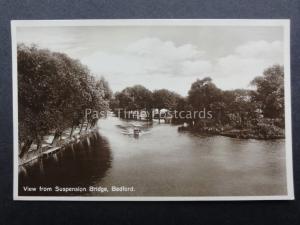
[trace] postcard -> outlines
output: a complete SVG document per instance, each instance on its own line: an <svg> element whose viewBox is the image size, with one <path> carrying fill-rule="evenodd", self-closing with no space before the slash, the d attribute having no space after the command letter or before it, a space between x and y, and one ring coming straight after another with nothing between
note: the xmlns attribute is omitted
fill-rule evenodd
<svg viewBox="0 0 300 225"><path fill-rule="evenodd" d="M278 200L294 200L292 157L290 66L290 20L196 19L132 19L128 20L15 20L11 22L12 42L14 130L14 200L127 201Z"/></svg>

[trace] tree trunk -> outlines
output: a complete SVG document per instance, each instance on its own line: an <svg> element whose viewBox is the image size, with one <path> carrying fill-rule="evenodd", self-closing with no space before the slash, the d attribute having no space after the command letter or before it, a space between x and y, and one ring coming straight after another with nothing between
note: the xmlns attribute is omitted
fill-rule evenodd
<svg viewBox="0 0 300 225"><path fill-rule="evenodd" d="M95 126L97 120L95 119L94 118L91 122L90 129Z"/></svg>
<svg viewBox="0 0 300 225"><path fill-rule="evenodd" d="M151 107L150 112L150 121L153 121L153 109Z"/></svg>
<svg viewBox="0 0 300 225"><path fill-rule="evenodd" d="M81 124L79 133L80 135L84 124L84 120Z"/></svg>
<svg viewBox="0 0 300 225"><path fill-rule="evenodd" d="M160 110L162 109L158 109L159 119L159 124L160 122Z"/></svg>
<svg viewBox="0 0 300 225"><path fill-rule="evenodd" d="M69 138L71 138L73 133L74 127L73 125L72 125Z"/></svg>
<svg viewBox="0 0 300 225"><path fill-rule="evenodd" d="M27 139L24 145L21 149L21 151L19 155L20 158L22 158L25 154L26 153L29 151L31 144L32 146L33 140L29 139L28 141Z"/></svg>
<svg viewBox="0 0 300 225"><path fill-rule="evenodd" d="M85 131L87 131L89 125L89 121L87 121L87 123Z"/></svg>
<svg viewBox="0 0 300 225"><path fill-rule="evenodd" d="M41 140L38 136L37 141L37 146L36 151L39 151L41 147Z"/></svg>
<svg viewBox="0 0 300 225"><path fill-rule="evenodd" d="M221 126L222 125L221 116L222 118L221 114L221 111L218 111L218 122Z"/></svg>
<svg viewBox="0 0 300 225"><path fill-rule="evenodd" d="M54 135L54 137L52 141L51 145L54 145L56 140L60 137L61 133L60 131L56 131Z"/></svg>
<svg viewBox="0 0 300 225"><path fill-rule="evenodd" d="M152 121L153 118L152 109L149 109L147 115L147 120Z"/></svg>

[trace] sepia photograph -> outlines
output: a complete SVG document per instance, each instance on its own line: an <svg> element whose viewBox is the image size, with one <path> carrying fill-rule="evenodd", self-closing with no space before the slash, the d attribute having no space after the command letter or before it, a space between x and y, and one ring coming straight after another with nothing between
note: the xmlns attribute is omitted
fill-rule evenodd
<svg viewBox="0 0 300 225"><path fill-rule="evenodd" d="M21 200L137 201L212 200L294 200L292 158L290 67L290 20L259 20L199 19L167 20L155 19L141 20L11 20L13 75L14 162L14 200Z"/></svg>

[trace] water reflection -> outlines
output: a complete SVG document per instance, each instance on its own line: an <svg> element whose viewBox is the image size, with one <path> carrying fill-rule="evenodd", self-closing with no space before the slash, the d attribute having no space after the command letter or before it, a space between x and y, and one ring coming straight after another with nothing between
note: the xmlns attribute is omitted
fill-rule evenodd
<svg viewBox="0 0 300 225"><path fill-rule="evenodd" d="M134 186L135 192L108 192L104 193L94 192L88 193L88 195L150 196L240 196L263 195L286 195L285 140L253 140L237 139L219 136L208 136L187 132L178 132L178 126L167 124L152 123L141 121L128 121L113 117L109 117L98 122L100 137L98 133L84 142L74 145L63 151L58 152L56 156L34 162L32 166L20 167L20 185L36 185L87 186L91 185L104 187L119 186ZM133 127L140 127L141 135L134 137ZM28 192L23 193L21 188L19 193L28 195ZM56 195L59 193L49 193L49 195Z"/></svg>
<svg viewBox="0 0 300 225"><path fill-rule="evenodd" d="M155 121L148 128L147 133L137 139L123 134L122 129L130 127L132 122L112 117L99 122L101 134L110 140L113 158L112 166L109 170L109 174L100 181L97 185L108 186L135 186L135 192L119 193L121 192L105 193L100 195L139 196L236 196L259 195L286 195L285 151L285 140L244 140L218 136L208 136L187 132L178 132L178 126L167 124L159 124ZM135 121L143 127L148 127L147 122Z"/></svg>
<svg viewBox="0 0 300 225"><path fill-rule="evenodd" d="M73 144L66 148L46 158L42 158L35 160L30 163L20 167L19 170L19 195L30 195L30 192L24 193L23 186L37 187L41 186L46 187L53 187L57 186L68 187L91 185L96 182L100 182L105 175L107 171L111 166L111 152L109 144L106 138L102 137L97 131L85 140L76 144ZM58 195L61 193L45 192L41 193L35 192L31 195ZM74 192L69 195L76 195L80 193ZM61 194L66 196L66 193Z"/></svg>

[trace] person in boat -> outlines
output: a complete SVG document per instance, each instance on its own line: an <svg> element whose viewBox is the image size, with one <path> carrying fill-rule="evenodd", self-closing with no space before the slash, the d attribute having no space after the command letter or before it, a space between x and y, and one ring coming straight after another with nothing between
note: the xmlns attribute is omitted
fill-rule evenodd
<svg viewBox="0 0 300 225"><path fill-rule="evenodd" d="M134 127L134 131L133 129L134 135L139 135L141 131L140 128L136 127Z"/></svg>

